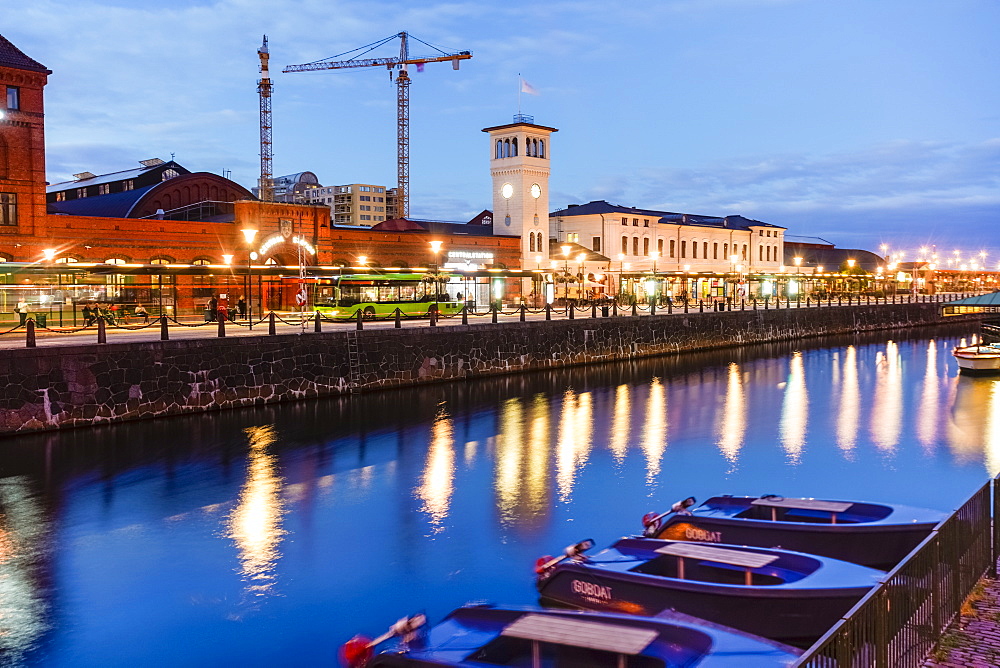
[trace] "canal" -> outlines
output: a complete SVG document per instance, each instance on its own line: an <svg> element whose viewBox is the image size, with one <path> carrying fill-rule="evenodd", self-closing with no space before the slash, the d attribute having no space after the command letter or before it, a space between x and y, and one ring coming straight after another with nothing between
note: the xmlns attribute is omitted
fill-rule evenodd
<svg viewBox="0 0 1000 668"><path fill-rule="evenodd" d="M357 631L375 636L402 615L424 610L433 620L465 602L480 600L526 605L535 602L532 567L536 558L587 537L602 545L639 529L642 515L690 495L768 493L897 502L951 511L1000 467L1000 380L960 377L949 351L975 331L965 326L751 347L154 421L5 439L0 494L0 642L6 665L83 666L335 665L337 647Z"/></svg>

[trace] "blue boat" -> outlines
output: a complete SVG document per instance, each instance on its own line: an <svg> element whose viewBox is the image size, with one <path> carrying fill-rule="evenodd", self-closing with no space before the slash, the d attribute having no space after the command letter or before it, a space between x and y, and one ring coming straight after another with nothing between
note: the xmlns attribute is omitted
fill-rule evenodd
<svg viewBox="0 0 1000 668"><path fill-rule="evenodd" d="M769 495L759 496L714 496L696 508L694 497L678 502L665 514L648 514L643 518L644 536L663 539L776 547L824 556L887 570L893 567L916 547L945 516L943 512L904 505L794 498Z"/></svg>
<svg viewBox="0 0 1000 668"><path fill-rule="evenodd" d="M427 630L421 615L417 620L400 620L387 635L372 641L361 638L351 639L346 654L342 651L342 663L350 668L374 668L426 666L516 666L522 668L662 668L679 666L703 668L746 668L791 666L801 651L794 648L678 613L668 613L659 618L519 607L469 606L454 610L438 625ZM372 657L372 643L387 642L391 645Z"/></svg>
<svg viewBox="0 0 1000 668"><path fill-rule="evenodd" d="M591 557L583 553L593 544L590 540L568 548L565 556L536 562L537 583L542 603L601 611L651 616L673 609L760 636L797 643L812 640L823 634L886 574L876 570L835 559L779 549L730 545L717 545L643 538L625 538Z"/></svg>

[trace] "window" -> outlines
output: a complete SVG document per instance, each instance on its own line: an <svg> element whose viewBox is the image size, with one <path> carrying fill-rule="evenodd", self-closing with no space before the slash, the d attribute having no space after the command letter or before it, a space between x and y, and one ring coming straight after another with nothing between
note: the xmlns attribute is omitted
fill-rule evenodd
<svg viewBox="0 0 1000 668"><path fill-rule="evenodd" d="M568 233L566 238L568 242L577 243L579 242L579 234L577 233Z"/></svg>
<svg viewBox="0 0 1000 668"><path fill-rule="evenodd" d="M536 251L535 244L535 235L532 231L529 236L529 252L533 253Z"/></svg>
<svg viewBox="0 0 1000 668"><path fill-rule="evenodd" d="M539 153L538 157L541 158L545 158L545 147L544 140L539 140Z"/></svg>
<svg viewBox="0 0 1000 668"><path fill-rule="evenodd" d="M764 235L764 231L763 230L759 230L759 236L763 236Z"/></svg>
<svg viewBox="0 0 1000 668"><path fill-rule="evenodd" d="M6 108L10 110L20 110L20 103L19 88L14 86L7 86L6 91L7 92L6 99Z"/></svg>
<svg viewBox="0 0 1000 668"><path fill-rule="evenodd" d="M165 181L181 175L176 169L170 168L163 171L161 175L161 181Z"/></svg>
<svg viewBox="0 0 1000 668"><path fill-rule="evenodd" d="M717 260L718 258L718 253L719 249L718 247L718 243L716 242L717 243L713 243L713 259Z"/></svg>
<svg viewBox="0 0 1000 668"><path fill-rule="evenodd" d="M639 222L637 218L634 218L632 222L633 226L638 226L638 222Z"/></svg>
<svg viewBox="0 0 1000 668"><path fill-rule="evenodd" d="M85 188L77 188L76 191L77 198L83 198L87 197L87 189Z"/></svg>
<svg viewBox="0 0 1000 668"><path fill-rule="evenodd" d="M634 237L633 240L633 250L632 254L636 256L640 255L639 254L639 241L638 237Z"/></svg>
<svg viewBox="0 0 1000 668"><path fill-rule="evenodd" d="M643 241L643 255L645 256L649 256L649 250L650 242L649 238L644 238Z"/></svg>
<svg viewBox="0 0 1000 668"><path fill-rule="evenodd" d="M17 197L16 193L0 193L0 226L17 226Z"/></svg>
<svg viewBox="0 0 1000 668"><path fill-rule="evenodd" d="M657 242L657 250L659 257L663 257L664 244L664 240L662 239L658 239Z"/></svg>
<svg viewBox="0 0 1000 668"><path fill-rule="evenodd" d="M200 258L193 260L191 264L194 265L206 265L210 264L210 260L203 258Z"/></svg>
<svg viewBox="0 0 1000 668"><path fill-rule="evenodd" d="M125 259L116 257L114 258L109 258L104 261L105 264L118 265L123 265L127 263Z"/></svg>
<svg viewBox="0 0 1000 668"><path fill-rule="evenodd" d="M593 241L592 248L595 252L601 252L601 237L593 237Z"/></svg>
<svg viewBox="0 0 1000 668"><path fill-rule="evenodd" d="M693 259L697 259L698 255L698 245L696 241L693 241L691 246L692 252L692 257Z"/></svg>
<svg viewBox="0 0 1000 668"><path fill-rule="evenodd" d="M105 195L110 193L110 184L99 184L98 189L98 195Z"/></svg>
<svg viewBox="0 0 1000 668"><path fill-rule="evenodd" d="M59 191L61 192L57 192L55 197L55 201L59 202L66 201L66 192L64 191Z"/></svg>
<svg viewBox="0 0 1000 668"><path fill-rule="evenodd" d="M723 253L724 259L728 260L729 258L728 243L724 243L723 246Z"/></svg>
<svg viewBox="0 0 1000 668"><path fill-rule="evenodd" d="M360 192L371 192L371 187L367 186L360 186L359 189ZM362 199L366 199L366 198L363 197ZM367 198L367 199L371 199L369 198L371 197Z"/></svg>
<svg viewBox="0 0 1000 668"><path fill-rule="evenodd" d="M647 219L643 219L643 226L645 227L649 227L649 220Z"/></svg>
<svg viewBox="0 0 1000 668"><path fill-rule="evenodd" d="M743 244L742 247L742 260L745 261L748 259L748 248L747 244Z"/></svg>
<svg viewBox="0 0 1000 668"><path fill-rule="evenodd" d="M686 258L686 240L682 240L681 243L681 253L680 257L682 258Z"/></svg>
<svg viewBox="0 0 1000 668"><path fill-rule="evenodd" d="M359 219L368 221L372 219L371 215L367 215L362 214Z"/></svg>
<svg viewBox="0 0 1000 668"><path fill-rule="evenodd" d="M760 244L759 249L759 261L763 261L764 259L764 246ZM768 253L768 260L769 258L769 251Z"/></svg>
<svg viewBox="0 0 1000 668"><path fill-rule="evenodd" d="M627 254L628 252L628 238L624 236L622 237L621 238L621 253L623 254Z"/></svg>
<svg viewBox="0 0 1000 668"><path fill-rule="evenodd" d="M375 192L380 193L384 193L384 188L380 187L379 187L375 189ZM379 201L382 201L382 198L379 198Z"/></svg>
<svg viewBox="0 0 1000 668"><path fill-rule="evenodd" d="M134 189L134 180L130 179L128 179L122 182L122 191L129 191Z"/></svg>
<svg viewBox="0 0 1000 668"><path fill-rule="evenodd" d="M622 217L621 219L623 227L624 226L628 224L628 220L626 217Z"/></svg>
<svg viewBox="0 0 1000 668"><path fill-rule="evenodd" d="M363 195L359 196L359 201L371 201L371 196L366 195Z"/></svg>
<svg viewBox="0 0 1000 668"><path fill-rule="evenodd" d="M672 258L676 257L675 252L676 254L676 240L671 239L673 240L670 240L669 249L670 257Z"/></svg>
<svg viewBox="0 0 1000 668"><path fill-rule="evenodd" d="M150 260L150 264L159 265L169 264L172 262L168 258L162 257L158 257Z"/></svg>
<svg viewBox="0 0 1000 668"><path fill-rule="evenodd" d="M704 242L703 243L703 253L702 257L705 259L708 259L708 242L706 241Z"/></svg>

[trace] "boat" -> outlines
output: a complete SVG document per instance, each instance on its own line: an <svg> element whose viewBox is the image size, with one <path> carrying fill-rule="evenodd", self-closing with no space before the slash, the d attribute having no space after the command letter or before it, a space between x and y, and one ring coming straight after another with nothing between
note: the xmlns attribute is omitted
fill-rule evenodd
<svg viewBox="0 0 1000 668"><path fill-rule="evenodd" d="M795 648L689 616L671 612L657 618L537 608L476 605L459 608L448 615L440 624L428 629L422 615L397 622L386 634L374 640L356 636L341 648L341 663L349 668L375 668L421 666L512 666L536 668L662 668L678 666L705 668L743 668L791 666L801 652ZM374 646L386 641L389 646L376 655Z"/></svg>
<svg viewBox="0 0 1000 668"><path fill-rule="evenodd" d="M778 549L723 544L717 545L643 538L624 538L592 556L585 555L589 540L566 549L566 555L551 559L543 557L536 563L537 585L543 603L583 609L650 616L673 610L703 618L759 636L795 643L812 641L822 635L886 574L880 571L836 559Z"/></svg>
<svg viewBox="0 0 1000 668"><path fill-rule="evenodd" d="M961 373L975 375L1000 374L1000 344L979 343L974 345L957 347L953 350L953 355L956 359Z"/></svg>
<svg viewBox="0 0 1000 668"><path fill-rule="evenodd" d="M649 513L643 517L643 536L663 539L776 547L824 556L887 570L893 567L918 545L945 516L944 512L896 504L883 504L854 501L791 498L774 495L755 496L714 496L695 508L693 496L675 503L669 511L661 514Z"/></svg>

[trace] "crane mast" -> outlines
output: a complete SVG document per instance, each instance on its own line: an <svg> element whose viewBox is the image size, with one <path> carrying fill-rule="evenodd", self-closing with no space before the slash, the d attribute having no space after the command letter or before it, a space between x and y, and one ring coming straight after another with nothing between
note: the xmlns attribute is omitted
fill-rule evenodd
<svg viewBox="0 0 1000 668"><path fill-rule="evenodd" d="M398 68L396 76L397 92L397 180L395 217L404 218L409 215L409 88L411 81L408 75L407 65L417 65L419 70L426 63L451 61L455 70L459 69L459 62L472 57L471 52L465 51L447 53L438 49L442 55L422 57L409 57L409 40L412 36L404 31L383 40L352 51L367 49L366 53L398 37L401 41L399 56L382 58L352 58L339 61L327 59L299 65L291 65L283 68L284 73L380 66L384 66L391 70Z"/></svg>
<svg viewBox="0 0 1000 668"><path fill-rule="evenodd" d="M260 105L260 175L258 187L259 198L263 201L273 201L274 195L272 165L272 134L271 111L271 83L268 66L269 56L266 34L258 51L260 66L261 78L258 82L258 89Z"/></svg>

